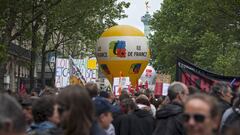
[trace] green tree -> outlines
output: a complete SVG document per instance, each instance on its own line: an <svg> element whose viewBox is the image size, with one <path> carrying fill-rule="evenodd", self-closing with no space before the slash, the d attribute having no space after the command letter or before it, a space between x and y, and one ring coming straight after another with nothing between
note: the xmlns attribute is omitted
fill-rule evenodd
<svg viewBox="0 0 240 135"><path fill-rule="evenodd" d="M196 0L164 0L160 10L154 14L153 18L151 21L151 27L154 33L151 37L150 41L153 52L154 66L156 67L160 67L163 72L171 73L173 75L175 72L175 65L177 56L184 58L193 63L203 68L220 74L229 75L240 75L239 73L240 69L235 67L239 67L239 34L239 21L240 1L228 0L210 0L206 1Z"/></svg>
<svg viewBox="0 0 240 135"><path fill-rule="evenodd" d="M65 50L63 51L68 53L64 56L72 55L75 56L84 55L83 52L87 52L92 51L95 45L95 42L100 35L106 28L116 24L114 21L115 19L119 19L126 16L124 13L124 8L128 8L129 4L124 2L117 3L117 0L93 0L90 2L75 0L62 0L58 5L53 8L49 10L45 10L42 21L43 22L42 29L44 29L44 33L42 34L42 38L43 42L41 50L42 62L42 69L41 74L42 86L45 87L45 72L46 56L48 52L57 51L59 47ZM55 42L48 42L53 41Z"/></svg>
<svg viewBox="0 0 240 135"><path fill-rule="evenodd" d="M0 60L6 59L5 50L12 41L27 42L31 45L30 83L32 89L34 86L34 72L37 56L41 56L43 65L42 72L42 82L45 82L45 78L44 74L45 70L46 56L48 52L57 51L64 45L68 48L78 48L73 50L76 50L84 46L90 50L94 45L94 43L103 31L106 28L115 24L114 20L127 16L124 13L124 9L128 7L130 3L120 2L120 3L115 0L93 0L89 1L81 0L20 0L0 0L0 31L1 29L0 38ZM4 69L4 64L2 64L0 69ZM3 75L0 81L3 82Z"/></svg>

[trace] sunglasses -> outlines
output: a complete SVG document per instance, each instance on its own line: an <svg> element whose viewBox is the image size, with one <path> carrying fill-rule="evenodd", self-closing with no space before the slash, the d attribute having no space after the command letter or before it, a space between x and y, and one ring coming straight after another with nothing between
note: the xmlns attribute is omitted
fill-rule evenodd
<svg viewBox="0 0 240 135"><path fill-rule="evenodd" d="M186 114L183 114L183 118L185 122L189 122L189 120L193 118L195 122L199 123L203 123L205 120L206 118L207 117L201 114L190 114L192 115L188 114L184 113Z"/></svg>

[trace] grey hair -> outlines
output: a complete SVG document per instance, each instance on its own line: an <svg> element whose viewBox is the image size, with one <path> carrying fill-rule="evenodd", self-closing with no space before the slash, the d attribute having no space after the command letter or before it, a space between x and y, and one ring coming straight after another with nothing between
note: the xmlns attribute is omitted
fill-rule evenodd
<svg viewBox="0 0 240 135"><path fill-rule="evenodd" d="M215 83L211 89L210 94L213 96L217 97L221 97L222 96L221 93L222 91L225 95L228 91L229 90L227 89L231 87L227 84L229 83L223 82L219 82Z"/></svg>
<svg viewBox="0 0 240 135"><path fill-rule="evenodd" d="M11 131L14 132L18 133L19 132L25 132L26 124L22 110L22 109L20 105L14 98L9 96L10 95L4 94L0 94L0 104L1 102L0 109L0 130L2 131L6 131L9 129L6 129L5 125L8 121L9 122L13 125L10 127L12 127Z"/></svg>
<svg viewBox="0 0 240 135"><path fill-rule="evenodd" d="M168 96L171 101L175 99L179 93L183 93L186 88L187 90L187 86L184 84L180 82L174 82L169 86L168 91Z"/></svg>

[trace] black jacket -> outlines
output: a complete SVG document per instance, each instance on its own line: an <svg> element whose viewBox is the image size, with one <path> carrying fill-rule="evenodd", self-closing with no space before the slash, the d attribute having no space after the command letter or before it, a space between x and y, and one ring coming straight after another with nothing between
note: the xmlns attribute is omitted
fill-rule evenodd
<svg viewBox="0 0 240 135"><path fill-rule="evenodd" d="M218 98L219 103L218 101L219 104L219 108L220 110L219 109L221 116L222 116L225 111L231 107L231 104L227 102L220 98Z"/></svg>
<svg viewBox="0 0 240 135"><path fill-rule="evenodd" d="M152 134L154 127L154 119L152 115L149 111L138 109L133 112L133 113L126 115L125 115L121 117L121 121L119 127L120 128L119 133L115 133L118 135L152 135Z"/></svg>
<svg viewBox="0 0 240 135"><path fill-rule="evenodd" d="M184 135L186 134L183 125L182 115L184 110L183 111L183 106L177 103L170 103L172 104L168 104L164 106L163 107L163 108L157 111L156 116L156 126L154 130L153 135Z"/></svg>
<svg viewBox="0 0 240 135"><path fill-rule="evenodd" d="M235 111L231 112L231 113L227 118L224 124L223 125L222 129L221 130L221 134L225 134L228 129L229 131L229 127L230 129L234 124L235 122L240 121L240 113L239 113Z"/></svg>

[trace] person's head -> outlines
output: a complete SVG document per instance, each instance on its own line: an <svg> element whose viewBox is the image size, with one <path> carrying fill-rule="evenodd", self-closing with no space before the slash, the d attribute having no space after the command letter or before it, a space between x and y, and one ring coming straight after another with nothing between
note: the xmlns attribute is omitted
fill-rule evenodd
<svg viewBox="0 0 240 135"><path fill-rule="evenodd" d="M92 82L88 82L85 86L85 88L89 94L91 98L96 97L98 94L98 88L96 83Z"/></svg>
<svg viewBox="0 0 240 135"><path fill-rule="evenodd" d="M223 82L219 82L215 83L211 89L211 95L226 101L226 102L231 103L233 97L231 87L227 84L229 83Z"/></svg>
<svg viewBox="0 0 240 135"><path fill-rule="evenodd" d="M110 125L113 119L112 116L112 107L109 101L108 102L105 98L101 97L97 97L93 100L95 107L96 111L96 115L98 119L98 121L103 129L107 129Z"/></svg>
<svg viewBox="0 0 240 135"><path fill-rule="evenodd" d="M218 103L216 99L215 98L208 95L202 94L196 94L194 95L193 95L188 98L187 99L185 103L185 110L183 115L184 125L186 128L187 134L192 135L212 135L213 131L213 130L217 129L218 125L219 115L218 107Z"/></svg>
<svg viewBox="0 0 240 135"><path fill-rule="evenodd" d="M86 135L90 134L90 129L92 125L92 123L94 119L94 109L92 101L88 93L85 88L80 87L82 86L75 85L71 85L73 86L68 86L62 90L59 94L57 98L57 102L59 106L59 111L61 118L61 123L64 130L65 134L70 135Z"/></svg>
<svg viewBox="0 0 240 135"><path fill-rule="evenodd" d="M192 94L200 93L200 90L197 88L193 86L190 86L188 87L189 91L189 95L194 95Z"/></svg>
<svg viewBox="0 0 240 135"><path fill-rule="evenodd" d="M51 88L46 86L40 93L39 96L55 96L57 92L57 90L53 88Z"/></svg>
<svg viewBox="0 0 240 135"><path fill-rule="evenodd" d="M26 98L22 100L21 103L21 104L25 118L25 119L28 125L29 124L30 125L33 121L32 109L32 105L33 101L31 98Z"/></svg>
<svg viewBox="0 0 240 135"><path fill-rule="evenodd" d="M19 103L13 98L8 95L4 94L0 94L0 130L0 134L3 135L24 135L25 133L26 123L24 117L24 113L23 115L22 109Z"/></svg>
<svg viewBox="0 0 240 135"><path fill-rule="evenodd" d="M43 97L42 97L36 100L33 104L32 110L33 118L35 123L41 123L45 121L49 121L54 123L55 124L59 124L60 122L59 113L58 115L56 103L54 97L50 96L45 96Z"/></svg>
<svg viewBox="0 0 240 135"><path fill-rule="evenodd" d="M147 96L142 94L140 95L136 98L136 103L138 104L147 105L145 106L150 106L150 102Z"/></svg>
<svg viewBox="0 0 240 135"><path fill-rule="evenodd" d="M106 99L111 103L113 103L115 98L116 97L112 94L114 93L103 91L102 90L99 94L99 96L105 98Z"/></svg>
<svg viewBox="0 0 240 135"><path fill-rule="evenodd" d="M174 82L169 86L168 91L168 96L171 102L174 101L176 101L180 103L183 103L186 99L189 94L189 91L186 85L180 82Z"/></svg>
<svg viewBox="0 0 240 135"><path fill-rule="evenodd" d="M150 111L150 102L147 96L143 94L139 95L136 99L136 103L139 109Z"/></svg>
<svg viewBox="0 0 240 135"><path fill-rule="evenodd" d="M122 100L121 105L120 103L121 111L126 114L131 112L135 110L137 107L137 106L134 101L130 98L125 98L127 99Z"/></svg>
<svg viewBox="0 0 240 135"><path fill-rule="evenodd" d="M156 109L159 109L163 101L163 98L161 97L157 98L153 98L151 101L151 105L152 103L154 105Z"/></svg>
<svg viewBox="0 0 240 135"><path fill-rule="evenodd" d="M119 97L120 104L124 99L130 98L129 94L125 91L124 92L123 91Z"/></svg>
<svg viewBox="0 0 240 135"><path fill-rule="evenodd" d="M104 91L100 91L99 94L99 96L107 99L108 97L109 99L109 95L110 96L108 92Z"/></svg>
<svg viewBox="0 0 240 135"><path fill-rule="evenodd" d="M144 92L144 93L148 98L150 101L153 97L153 93L148 89L147 88Z"/></svg>

